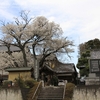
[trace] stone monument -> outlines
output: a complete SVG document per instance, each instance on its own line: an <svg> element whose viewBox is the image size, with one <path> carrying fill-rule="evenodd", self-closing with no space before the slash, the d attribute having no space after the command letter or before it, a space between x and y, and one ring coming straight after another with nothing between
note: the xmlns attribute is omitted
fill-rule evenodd
<svg viewBox="0 0 100 100"><path fill-rule="evenodd" d="M100 50L94 50L90 52L90 56L88 60L89 60L89 76L87 77L86 78L85 84L88 85L100 85Z"/></svg>

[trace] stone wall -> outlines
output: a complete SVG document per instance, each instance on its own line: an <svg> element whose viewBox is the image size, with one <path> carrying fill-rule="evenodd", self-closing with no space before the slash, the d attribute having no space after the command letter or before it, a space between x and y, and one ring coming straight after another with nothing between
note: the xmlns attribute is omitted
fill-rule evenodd
<svg viewBox="0 0 100 100"><path fill-rule="evenodd" d="M19 89L13 89L9 88L11 89L0 89L0 100L24 100L22 99L21 90Z"/></svg>
<svg viewBox="0 0 100 100"><path fill-rule="evenodd" d="M78 87L77 87L74 89L73 96L72 100L100 100L100 86L80 86Z"/></svg>

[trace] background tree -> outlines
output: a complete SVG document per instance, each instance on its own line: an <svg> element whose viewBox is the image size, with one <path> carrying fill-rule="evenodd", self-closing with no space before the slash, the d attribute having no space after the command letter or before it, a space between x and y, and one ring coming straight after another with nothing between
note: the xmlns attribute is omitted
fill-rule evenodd
<svg viewBox="0 0 100 100"><path fill-rule="evenodd" d="M85 44L86 43L81 43L83 44L79 44L79 49L78 47L79 51L78 52L79 56L83 54L82 53L86 51Z"/></svg>
<svg viewBox="0 0 100 100"><path fill-rule="evenodd" d="M10 55L6 52L1 52L0 55L0 69L2 69L8 67L23 67L24 66L24 62L23 59L22 52L14 52ZM33 62L32 55L31 54L27 52L26 54L27 56L27 60L28 58L27 63L29 67L33 67Z"/></svg>
<svg viewBox="0 0 100 100"><path fill-rule="evenodd" d="M96 38L97 39L90 40L87 42L85 44L86 49L91 50L96 50L100 49L100 40Z"/></svg>
<svg viewBox="0 0 100 100"><path fill-rule="evenodd" d="M81 66L85 66L86 67L80 70L81 76L87 75L88 76L89 71L88 58L89 56L90 58L90 51L95 50L100 50L100 40L96 38L97 39L90 40L86 42L79 45L79 55L80 57L78 59L77 67L80 69Z"/></svg>

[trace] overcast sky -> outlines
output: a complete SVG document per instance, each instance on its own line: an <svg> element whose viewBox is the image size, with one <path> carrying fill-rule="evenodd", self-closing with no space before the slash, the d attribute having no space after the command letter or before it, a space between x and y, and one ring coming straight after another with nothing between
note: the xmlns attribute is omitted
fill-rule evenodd
<svg viewBox="0 0 100 100"><path fill-rule="evenodd" d="M13 21L13 18L19 16L19 12L23 11L21 10L26 10L30 11L30 16L35 17L40 16L40 15L44 16L50 20L50 21L54 21L56 23L60 24L61 28L62 28L64 33L63 34L69 38L69 39L74 41L75 43L75 53L71 55L73 56L71 60L69 61L76 64L77 62L77 49L79 44L82 43L86 42L91 39L98 38L100 39L100 0L0 0L0 20L6 21Z"/></svg>

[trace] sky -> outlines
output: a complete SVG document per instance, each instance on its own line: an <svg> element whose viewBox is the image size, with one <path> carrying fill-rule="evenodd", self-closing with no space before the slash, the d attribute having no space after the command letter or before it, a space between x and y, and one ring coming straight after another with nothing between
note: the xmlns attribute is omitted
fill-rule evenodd
<svg viewBox="0 0 100 100"><path fill-rule="evenodd" d="M78 56L78 45L82 43L86 42L89 40L97 38L100 39L100 0L0 0L0 20L8 22L9 21L14 21L14 17L19 17L19 13L23 10L30 11L30 17L45 16L48 20L53 21L61 26L61 27L63 31L63 35L69 39L73 41L74 41L75 46L74 47L75 52L72 54L70 55L72 56L71 60L62 59L62 60L73 63L77 64ZM66 56L65 58L67 58Z"/></svg>

